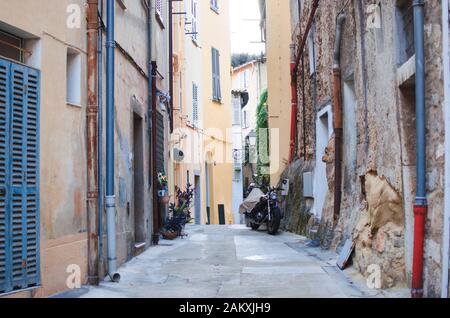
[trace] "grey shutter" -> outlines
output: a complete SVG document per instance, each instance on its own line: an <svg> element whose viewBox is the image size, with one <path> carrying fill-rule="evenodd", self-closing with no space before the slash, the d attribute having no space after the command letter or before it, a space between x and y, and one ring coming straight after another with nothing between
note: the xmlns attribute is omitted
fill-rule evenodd
<svg viewBox="0 0 450 318"><path fill-rule="evenodd" d="M218 100L220 100L222 99L221 92L220 73L220 54L218 50L216 50L216 70L217 88L217 94Z"/></svg>
<svg viewBox="0 0 450 318"><path fill-rule="evenodd" d="M156 133L156 164L157 172L165 172L165 160L164 156L165 150L165 137L164 139L165 132L164 117L161 113L157 112Z"/></svg>
<svg viewBox="0 0 450 318"><path fill-rule="evenodd" d="M217 88L216 83L217 85L216 78L216 61L215 54L216 56L216 51L213 47L212 50L212 75L213 93L213 99L216 100L217 100Z"/></svg>

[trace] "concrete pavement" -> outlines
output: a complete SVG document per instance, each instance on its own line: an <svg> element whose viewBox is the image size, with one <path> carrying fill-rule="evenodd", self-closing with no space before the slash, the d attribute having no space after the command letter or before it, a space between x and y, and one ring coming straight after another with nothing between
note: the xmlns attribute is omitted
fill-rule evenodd
<svg viewBox="0 0 450 318"><path fill-rule="evenodd" d="M243 226L188 226L186 231L190 234L187 238L161 242L159 246L152 247L119 269L122 278L120 283L103 282L97 287L87 287L86 292L80 297L87 298L109 297L118 298L130 297L137 298L269 298L324 298L405 296L407 291L398 291L394 294L368 289L362 276L350 269L343 273L335 265L337 255L329 252L323 253L318 249L307 248L303 237L288 233L272 236L263 231L255 232Z"/></svg>

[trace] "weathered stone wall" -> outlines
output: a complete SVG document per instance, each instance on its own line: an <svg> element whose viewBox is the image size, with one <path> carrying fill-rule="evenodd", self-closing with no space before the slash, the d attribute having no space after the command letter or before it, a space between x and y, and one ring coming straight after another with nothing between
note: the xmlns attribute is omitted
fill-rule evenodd
<svg viewBox="0 0 450 318"><path fill-rule="evenodd" d="M399 32L396 17L396 0L364 1L347 1L333 1L320 4L315 19L314 40L316 71L311 75L308 43L299 67L298 82L299 101L297 154L299 158L285 173L297 191L286 199L287 229L309 235L307 222L301 221L310 216L311 206L315 202L307 202L296 192L301 192L303 172L315 170L316 139L315 132L318 111L332 102L332 60L335 35L335 19L342 9L346 14L341 50L341 59L344 123L343 166L343 191L340 218L336 227L329 227L333 220L334 142L330 140L324 160L327 164L328 193L320 222L319 233L323 245L339 251L347 239L353 239L355 243L354 265L365 275L370 264L379 265L382 271L382 288L410 283L412 263L413 223L413 207L415 192L415 128L414 57L405 63L399 63L400 46L405 40ZM425 283L427 296L437 296L440 292L441 239L442 235L444 155L443 104L440 3L432 1L425 4L426 101L427 117L427 185L429 204L429 213L426 228ZM309 16L312 0L305 0L303 9L298 13L298 1L291 1L292 10L297 10L292 16L293 43L299 44ZM375 15L369 14L367 8L375 3ZM379 26L369 27L374 22L380 21Z"/></svg>

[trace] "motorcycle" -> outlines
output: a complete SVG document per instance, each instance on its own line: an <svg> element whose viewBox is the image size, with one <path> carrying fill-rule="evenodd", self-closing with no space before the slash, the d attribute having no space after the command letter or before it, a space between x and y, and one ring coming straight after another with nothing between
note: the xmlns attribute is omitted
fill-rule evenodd
<svg viewBox="0 0 450 318"><path fill-rule="evenodd" d="M253 184L251 187L252 189L245 201L240 205L240 213L245 215L247 226L251 227L255 231L259 229L261 225L266 224L269 234L274 235L278 233L282 216L281 210L279 206L278 192L281 188L269 187L267 193L264 193L260 188Z"/></svg>

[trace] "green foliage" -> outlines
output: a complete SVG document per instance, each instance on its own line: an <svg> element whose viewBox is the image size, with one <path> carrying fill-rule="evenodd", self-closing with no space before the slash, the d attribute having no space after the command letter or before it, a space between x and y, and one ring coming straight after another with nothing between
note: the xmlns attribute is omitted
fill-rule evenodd
<svg viewBox="0 0 450 318"><path fill-rule="evenodd" d="M257 109L256 119L257 125L256 124L257 142L257 151L258 155L257 170L258 177L263 179L264 181L268 181L269 177L268 175L263 175L262 168L267 166L267 164L261 162L261 156L266 154L261 154L261 146L266 145L263 150L269 149L269 136L267 129L269 128L268 119L269 114L268 113L268 107L267 103L268 99L268 92L266 88L261 95L259 103ZM262 136L262 134L265 130L268 133Z"/></svg>
<svg viewBox="0 0 450 318"><path fill-rule="evenodd" d="M258 58L258 56L257 55L253 55L246 53L236 53L232 55L232 57L231 64L233 68L243 65L249 62Z"/></svg>

